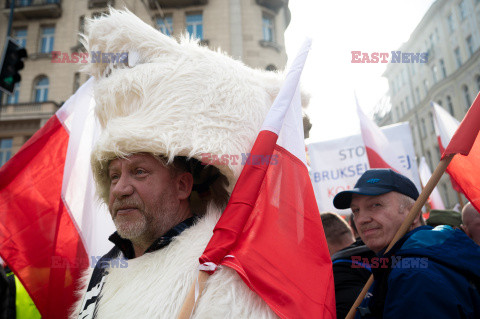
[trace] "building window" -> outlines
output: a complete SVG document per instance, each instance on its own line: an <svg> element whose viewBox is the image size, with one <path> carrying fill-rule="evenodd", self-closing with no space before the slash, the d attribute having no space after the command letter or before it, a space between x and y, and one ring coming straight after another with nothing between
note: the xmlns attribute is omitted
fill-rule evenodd
<svg viewBox="0 0 480 319"><path fill-rule="evenodd" d="M450 205L448 194L448 189L446 184L444 182L442 185L444 196L446 203L446 207L449 207Z"/></svg>
<svg viewBox="0 0 480 319"><path fill-rule="evenodd" d="M402 102L400 103L401 107L400 105L401 108L401 112L402 116L406 114L408 112L405 110L404 103Z"/></svg>
<svg viewBox="0 0 480 319"><path fill-rule="evenodd" d="M17 0L15 4L15 6L22 7L30 6L32 2L32 0Z"/></svg>
<svg viewBox="0 0 480 319"><path fill-rule="evenodd" d="M425 120L423 117L421 120L421 130L420 128L421 133L421 137L424 138L426 137L427 132L426 127Z"/></svg>
<svg viewBox="0 0 480 319"><path fill-rule="evenodd" d="M450 14L447 19L447 21L450 33L453 33L455 30L455 26L453 18L453 14Z"/></svg>
<svg viewBox="0 0 480 319"><path fill-rule="evenodd" d="M34 101L37 102L43 102L48 100L49 81L48 77L44 76L42 76L37 79L34 89Z"/></svg>
<svg viewBox="0 0 480 319"><path fill-rule="evenodd" d="M467 13L466 4L464 0L463 0L459 3L458 7L459 7L460 16L462 21L466 19Z"/></svg>
<svg viewBox="0 0 480 319"><path fill-rule="evenodd" d="M186 15L186 19L187 31L190 36L190 37L195 38L202 40L203 38L203 17L201 13L200 14L196 13L198 14L188 14Z"/></svg>
<svg viewBox="0 0 480 319"><path fill-rule="evenodd" d="M443 104L442 100L438 100L437 103L438 105L443 106Z"/></svg>
<svg viewBox="0 0 480 319"><path fill-rule="evenodd" d="M407 96L405 101L406 103L407 110L410 110L411 109L411 105L409 99L409 97Z"/></svg>
<svg viewBox="0 0 480 319"><path fill-rule="evenodd" d="M11 138L2 138L4 139L0 139L0 166L3 166L11 157L11 156L13 141Z"/></svg>
<svg viewBox="0 0 480 319"><path fill-rule="evenodd" d="M264 12L262 18L262 20L263 40L269 42L275 42L275 31L274 18L273 16L269 14Z"/></svg>
<svg viewBox="0 0 480 319"><path fill-rule="evenodd" d="M434 84L437 83L438 79L437 81L437 68L435 64L434 67L433 65L431 69L432 73L433 81Z"/></svg>
<svg viewBox="0 0 480 319"><path fill-rule="evenodd" d="M13 30L13 36L17 42L20 46L25 48L26 47L27 33L27 29L25 28L21 28Z"/></svg>
<svg viewBox="0 0 480 319"><path fill-rule="evenodd" d="M7 95L6 102L6 104L18 104L19 96L19 82L15 83L14 90L12 94L11 95Z"/></svg>
<svg viewBox="0 0 480 319"><path fill-rule="evenodd" d="M463 91L466 104L466 109L468 110L470 107L472 103L470 98L468 86L464 85L463 87Z"/></svg>
<svg viewBox="0 0 480 319"><path fill-rule="evenodd" d="M472 36L470 34L466 39L467 50L469 54L469 58L470 57L472 56L474 52Z"/></svg>
<svg viewBox="0 0 480 319"><path fill-rule="evenodd" d="M431 153L428 149L426 152L426 158L431 171L433 170L433 165Z"/></svg>
<svg viewBox="0 0 480 319"><path fill-rule="evenodd" d="M447 104L449 113L453 116L454 116L454 111L452 101L450 96L448 96L446 97L447 101Z"/></svg>
<svg viewBox="0 0 480 319"><path fill-rule="evenodd" d="M81 44L82 33L83 35L85 32L85 15L83 15L79 17L79 24L78 28L77 43L80 44Z"/></svg>
<svg viewBox="0 0 480 319"><path fill-rule="evenodd" d="M428 80L425 79L423 82L425 92L426 96L428 94L428 90L429 86Z"/></svg>
<svg viewBox="0 0 480 319"><path fill-rule="evenodd" d="M417 101L417 104L419 104L421 100L420 92L418 87L415 88L415 89Z"/></svg>
<svg viewBox="0 0 480 319"><path fill-rule="evenodd" d="M157 17L156 20L156 25L158 30L164 34L168 36L171 36L173 32L173 23L172 16L166 16L164 17Z"/></svg>
<svg viewBox="0 0 480 319"><path fill-rule="evenodd" d="M80 73L78 72L77 71L74 75L73 89L73 93L74 93L79 89L80 85Z"/></svg>
<svg viewBox="0 0 480 319"><path fill-rule="evenodd" d="M457 63L457 67L460 67L462 65L462 61L459 47L458 47L454 50L456 65Z"/></svg>
<svg viewBox="0 0 480 319"><path fill-rule="evenodd" d="M429 111L429 116L431 129L430 132L433 133L435 132L435 127L433 114L430 112Z"/></svg>
<svg viewBox="0 0 480 319"><path fill-rule="evenodd" d="M53 49L54 43L54 39L55 27L42 27L41 32L41 39L40 43L41 45L40 49L40 53L50 53Z"/></svg>
<svg viewBox="0 0 480 319"><path fill-rule="evenodd" d="M446 78L447 74L445 64L443 59L440 59L439 61L441 70L442 72L442 79Z"/></svg>

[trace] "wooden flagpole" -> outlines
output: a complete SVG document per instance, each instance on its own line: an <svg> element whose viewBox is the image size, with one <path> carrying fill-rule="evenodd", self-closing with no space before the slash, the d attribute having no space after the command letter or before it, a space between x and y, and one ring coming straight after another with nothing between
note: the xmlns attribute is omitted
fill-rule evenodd
<svg viewBox="0 0 480 319"><path fill-rule="evenodd" d="M397 241L403 237L408 231L413 221L417 217L428 198L438 183L443 174L453 158L454 154L447 156L440 161L435 170L410 211L387 248L385 252L390 251ZM359 307L374 280L372 274L345 318L347 319L353 319L355 315L357 307Z"/></svg>
<svg viewBox="0 0 480 319"><path fill-rule="evenodd" d="M178 319L189 319L193 313L195 305L196 305L195 290L196 283L198 282L199 287L197 299L200 297L205 287L206 282L209 277L208 273L204 271L200 271L197 278L192 285L188 294L181 309L179 314Z"/></svg>

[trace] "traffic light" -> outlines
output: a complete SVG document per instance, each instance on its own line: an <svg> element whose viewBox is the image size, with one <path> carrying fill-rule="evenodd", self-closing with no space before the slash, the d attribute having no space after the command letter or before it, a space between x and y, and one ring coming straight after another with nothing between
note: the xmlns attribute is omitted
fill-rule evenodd
<svg viewBox="0 0 480 319"><path fill-rule="evenodd" d="M21 78L20 74L18 73L24 66L22 59L27 57L27 53L25 49L19 45L11 38L7 38L7 43L3 55L0 73L0 89L8 94L12 94L14 90L15 83L20 82Z"/></svg>

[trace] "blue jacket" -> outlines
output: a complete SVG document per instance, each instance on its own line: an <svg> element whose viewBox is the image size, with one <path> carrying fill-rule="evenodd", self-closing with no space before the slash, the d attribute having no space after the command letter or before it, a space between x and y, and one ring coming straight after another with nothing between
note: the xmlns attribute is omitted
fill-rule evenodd
<svg viewBox="0 0 480 319"><path fill-rule="evenodd" d="M454 229L449 226L439 226L433 229L429 226L422 226L409 232L386 254L379 253L379 258L388 258L390 267L372 269L375 281L361 305L357 311L356 318L412 318L480 318L480 246L475 244L463 231Z"/></svg>

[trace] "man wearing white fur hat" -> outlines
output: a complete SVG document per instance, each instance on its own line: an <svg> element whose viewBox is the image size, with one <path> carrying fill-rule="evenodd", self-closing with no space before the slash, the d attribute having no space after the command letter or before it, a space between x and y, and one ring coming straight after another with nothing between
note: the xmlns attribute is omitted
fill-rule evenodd
<svg viewBox="0 0 480 319"><path fill-rule="evenodd" d="M196 277L198 261L208 242L242 168L237 159L250 150L266 114L280 88L281 78L275 74L252 70L241 63L219 53L213 52L186 39L180 44L147 25L131 13L112 9L109 15L89 22L87 27L86 46L88 51L128 53L128 64L90 63L86 71L95 77L96 114L104 130L92 152L91 162L99 196L109 207L117 232L110 237L116 246L103 258L128 258L128 267L103 269L98 266L92 274L86 274L72 318L176 318L190 287ZM260 297L251 291L231 268L221 268L210 277L194 313L194 318L274 318L275 314ZM225 160L214 162L209 167L199 163L207 155L222 156Z"/></svg>

